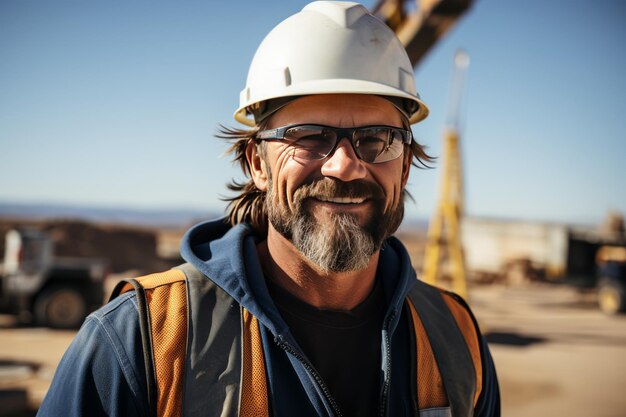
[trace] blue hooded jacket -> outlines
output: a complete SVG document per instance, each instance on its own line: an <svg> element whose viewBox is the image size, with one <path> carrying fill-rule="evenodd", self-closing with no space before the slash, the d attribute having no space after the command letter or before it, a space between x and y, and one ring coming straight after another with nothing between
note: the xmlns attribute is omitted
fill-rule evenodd
<svg viewBox="0 0 626 417"><path fill-rule="evenodd" d="M259 320L265 356L270 409L273 416L338 416L340 412L323 382L299 347L269 294L256 250L257 239L252 228L245 223L232 227L220 220L200 224L189 230L183 240L181 250L182 257L214 282ZM88 317L62 359L37 416L148 416L145 374L135 294L131 291L115 299ZM416 416L411 374L410 321L403 309L404 300L416 277L406 250L398 240L390 237L381 251L378 269L388 306L383 323L380 367L382 377L379 415L396 416ZM499 416L499 394L495 371L486 343L480 339L483 370L483 389L475 409L475 416Z"/></svg>

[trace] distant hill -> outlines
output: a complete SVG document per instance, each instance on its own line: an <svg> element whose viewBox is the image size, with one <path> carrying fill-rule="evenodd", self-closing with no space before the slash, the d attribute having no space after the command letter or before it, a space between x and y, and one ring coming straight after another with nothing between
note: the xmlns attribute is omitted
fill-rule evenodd
<svg viewBox="0 0 626 417"><path fill-rule="evenodd" d="M124 208L107 208L87 206L52 204L43 203L39 204L31 203L22 203L0 202L0 218L9 219L38 220L63 219L76 219L98 223L124 224L148 227L185 227L203 220L218 218L223 214L210 211L177 209L173 210L148 210Z"/></svg>
<svg viewBox="0 0 626 417"><path fill-rule="evenodd" d="M0 202L0 219L34 220L73 219L98 223L119 224L149 227L186 227L204 220L215 219L224 215L216 211L206 211L189 209L163 210L157 210L121 208L108 208L89 206L55 204L43 203L39 204L33 203ZM428 220L411 218L405 218L398 232L426 232L428 225Z"/></svg>

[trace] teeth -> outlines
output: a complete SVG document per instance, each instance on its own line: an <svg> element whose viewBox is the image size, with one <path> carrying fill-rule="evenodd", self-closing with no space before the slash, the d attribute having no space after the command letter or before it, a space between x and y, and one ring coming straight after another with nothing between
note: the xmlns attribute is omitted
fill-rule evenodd
<svg viewBox="0 0 626 417"><path fill-rule="evenodd" d="M361 203L365 201L365 198L359 198L339 197L335 197L331 198L327 197L323 197L319 200L333 203L344 204L357 204Z"/></svg>

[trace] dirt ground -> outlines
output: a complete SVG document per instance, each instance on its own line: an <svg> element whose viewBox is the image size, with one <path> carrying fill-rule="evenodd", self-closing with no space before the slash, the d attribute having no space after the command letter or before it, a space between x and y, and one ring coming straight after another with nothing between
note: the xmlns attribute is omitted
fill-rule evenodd
<svg viewBox="0 0 626 417"><path fill-rule="evenodd" d="M529 416L567 416L626 417L626 397L622 394L626 381L626 316L608 317L599 312L595 304L594 294L581 294L567 287L534 285L526 288L483 287L473 291L471 303L489 340L499 376L503 402L503 415L508 417Z"/></svg>
<svg viewBox="0 0 626 417"><path fill-rule="evenodd" d="M489 341L499 375L503 405L503 416L510 417L532 416L603 417L626 417L626 397L622 394L626 381L626 316L606 317L597 311L591 294L581 295L567 287L534 284L526 287L477 287L472 289L470 302ZM45 394L56 366L75 332L33 328L15 328L8 316L0 316L0 416L31 416Z"/></svg>

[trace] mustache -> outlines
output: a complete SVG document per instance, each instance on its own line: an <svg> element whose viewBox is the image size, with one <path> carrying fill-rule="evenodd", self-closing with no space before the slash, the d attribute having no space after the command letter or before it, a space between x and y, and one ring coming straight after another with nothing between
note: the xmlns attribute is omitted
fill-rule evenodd
<svg viewBox="0 0 626 417"><path fill-rule="evenodd" d="M348 182L346 182L329 177L324 177L307 184L302 185L294 192L294 200L300 202L308 198L360 198L377 200L381 200L385 197L384 192L378 184L361 179Z"/></svg>

